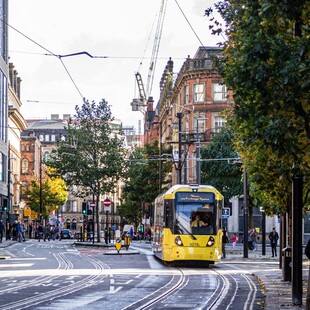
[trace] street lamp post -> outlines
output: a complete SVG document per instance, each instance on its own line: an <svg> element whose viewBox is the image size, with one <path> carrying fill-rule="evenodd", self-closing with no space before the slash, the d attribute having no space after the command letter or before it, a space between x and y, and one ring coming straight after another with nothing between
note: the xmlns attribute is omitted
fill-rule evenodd
<svg viewBox="0 0 310 310"><path fill-rule="evenodd" d="M209 118L195 118L196 120L196 130L197 134L196 149L196 170L197 178L196 176L197 184L200 185L201 183L201 168L200 151L201 147L200 144L200 140L199 129L198 124L199 120L206 120Z"/></svg>
<svg viewBox="0 0 310 310"><path fill-rule="evenodd" d="M243 207L243 222L244 226L243 229L244 238L243 245L244 258L248 258L248 199L247 178L247 174L245 166L243 172L244 179L243 182L244 180L243 186L244 184L244 197L243 202L244 206Z"/></svg>
<svg viewBox="0 0 310 310"><path fill-rule="evenodd" d="M40 185L39 199L40 203L40 223L42 223L42 211L43 207L42 196L42 147L40 144L39 164L39 169Z"/></svg>
<svg viewBox="0 0 310 310"><path fill-rule="evenodd" d="M177 181L178 179L178 184L182 184L182 160L181 156L182 150L182 144L181 140L182 130L181 132L182 126L182 118L183 114L179 112L178 114L177 112L178 124L178 176Z"/></svg>

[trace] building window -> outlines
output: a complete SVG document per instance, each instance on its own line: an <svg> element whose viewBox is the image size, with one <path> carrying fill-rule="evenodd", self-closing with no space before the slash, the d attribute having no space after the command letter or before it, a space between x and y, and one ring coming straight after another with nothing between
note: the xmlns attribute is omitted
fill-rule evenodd
<svg viewBox="0 0 310 310"><path fill-rule="evenodd" d="M21 146L21 151L25 151L25 145L23 143Z"/></svg>
<svg viewBox="0 0 310 310"><path fill-rule="evenodd" d="M48 161L50 157L49 151L48 153L47 151L45 152L44 153L43 157L44 161Z"/></svg>
<svg viewBox="0 0 310 310"><path fill-rule="evenodd" d="M4 181L4 170L5 172L4 165L5 161L4 158L4 154L0 153L0 181Z"/></svg>
<svg viewBox="0 0 310 310"><path fill-rule="evenodd" d="M56 136L55 135L51 135L51 141L54 142L56 141Z"/></svg>
<svg viewBox="0 0 310 310"><path fill-rule="evenodd" d="M28 174L29 167L29 163L27 159L25 157L22 161L22 174Z"/></svg>
<svg viewBox="0 0 310 310"><path fill-rule="evenodd" d="M72 203L72 211L74 212L78 212L78 206L77 208L78 204L76 200L73 200Z"/></svg>
<svg viewBox="0 0 310 310"><path fill-rule="evenodd" d="M72 228L69 226L71 226L71 222L70 219L67 219L65 224L65 228L68 229Z"/></svg>
<svg viewBox="0 0 310 310"><path fill-rule="evenodd" d="M50 136L49 135L45 135L45 141L48 141L46 142L50 141Z"/></svg>
<svg viewBox="0 0 310 310"><path fill-rule="evenodd" d="M218 83L213 83L213 100L216 101L227 101L227 90L226 85Z"/></svg>
<svg viewBox="0 0 310 310"><path fill-rule="evenodd" d="M189 85L186 85L185 87L184 94L185 98L184 99L185 104L188 104L189 102Z"/></svg>
<svg viewBox="0 0 310 310"><path fill-rule="evenodd" d="M39 136L39 140L42 141L44 141L44 137L41 133Z"/></svg>
<svg viewBox="0 0 310 310"><path fill-rule="evenodd" d="M77 228L77 223L76 219L73 219L72 222L71 228L72 230L76 230Z"/></svg>
<svg viewBox="0 0 310 310"><path fill-rule="evenodd" d="M26 146L26 151L29 152L30 148L28 143Z"/></svg>
<svg viewBox="0 0 310 310"><path fill-rule="evenodd" d="M7 79L2 70L0 70L0 139L5 142L7 141L7 123L8 115L7 108L8 104L7 103Z"/></svg>
<svg viewBox="0 0 310 310"><path fill-rule="evenodd" d="M204 96L205 90L205 85L202 83L198 83L200 84L194 84L194 102L204 102L205 98L205 94Z"/></svg>
<svg viewBox="0 0 310 310"><path fill-rule="evenodd" d="M215 132L219 132L223 126L225 126L226 121L223 117L219 116L215 116L214 119L214 130Z"/></svg>

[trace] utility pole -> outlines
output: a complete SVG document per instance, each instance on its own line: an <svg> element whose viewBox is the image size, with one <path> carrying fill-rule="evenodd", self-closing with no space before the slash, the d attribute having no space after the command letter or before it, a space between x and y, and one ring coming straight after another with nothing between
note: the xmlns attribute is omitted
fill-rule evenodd
<svg viewBox="0 0 310 310"><path fill-rule="evenodd" d="M248 258L248 198L247 179L247 174L246 169L244 166L243 174L244 190L243 209L243 222L244 226L243 231L244 237L243 246L243 250L244 258Z"/></svg>
<svg viewBox="0 0 310 310"><path fill-rule="evenodd" d="M42 223L42 211L43 207L42 198L42 145L40 145L39 152L40 150L39 159L39 163L40 185L39 199L40 201L40 223Z"/></svg>
<svg viewBox="0 0 310 310"><path fill-rule="evenodd" d="M303 177L301 173L297 172L293 174L292 187L292 249L292 303L295 305L302 305L302 255L302 220L303 198Z"/></svg>
<svg viewBox="0 0 310 310"><path fill-rule="evenodd" d="M206 120L209 118L202 117L200 118L196 118L196 130L197 134L196 149L196 164L197 184L200 185L201 183L201 164L200 151L201 147L199 131L199 120Z"/></svg>
<svg viewBox="0 0 310 310"><path fill-rule="evenodd" d="M178 114L177 112L178 124L178 184L182 184L182 156L181 158L182 152L182 144L181 140L182 128L182 118L183 114L179 112Z"/></svg>

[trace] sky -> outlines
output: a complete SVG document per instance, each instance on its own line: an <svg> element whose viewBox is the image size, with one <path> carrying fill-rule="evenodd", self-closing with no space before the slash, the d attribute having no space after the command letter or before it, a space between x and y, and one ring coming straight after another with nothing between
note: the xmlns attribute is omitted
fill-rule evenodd
<svg viewBox="0 0 310 310"><path fill-rule="evenodd" d="M82 106L83 99L98 102L104 98L111 106L112 115L126 125L134 126L138 132L138 122L143 120L143 112L133 112L130 103L139 96L135 75L136 71L140 73L145 87L147 83L158 15L162 0L13 0L9 0L9 62L13 63L22 81L21 90L22 113L26 119L49 119L52 114L68 114L75 115L75 105ZM159 98L159 81L170 56L174 62L174 73L177 74L188 56L193 57L201 43L206 46L214 46L220 41L218 37L212 36L208 27L210 21L204 15L204 10L213 5L214 0L167 0L166 10L154 75L151 94L156 104ZM98 58L93 58L84 54L59 58L54 55L66 55L85 51Z"/></svg>

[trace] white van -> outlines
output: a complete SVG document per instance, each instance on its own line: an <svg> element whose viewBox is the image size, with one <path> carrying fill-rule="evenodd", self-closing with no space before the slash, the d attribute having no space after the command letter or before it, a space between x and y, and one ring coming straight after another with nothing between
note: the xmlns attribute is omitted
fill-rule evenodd
<svg viewBox="0 0 310 310"><path fill-rule="evenodd" d="M125 236L128 232L128 235L132 227L134 233L135 230L133 225L126 224L126 226L125 224L123 230L122 235Z"/></svg>

